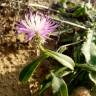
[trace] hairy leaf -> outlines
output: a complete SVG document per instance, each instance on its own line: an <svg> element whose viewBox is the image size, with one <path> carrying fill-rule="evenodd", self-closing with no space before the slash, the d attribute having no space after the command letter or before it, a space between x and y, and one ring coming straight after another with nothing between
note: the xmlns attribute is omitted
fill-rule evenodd
<svg viewBox="0 0 96 96"><path fill-rule="evenodd" d="M90 30L90 28L87 32L87 36L86 40L83 45L82 48L82 52L84 55L87 63L90 64L96 64L96 34L95 30Z"/></svg>
<svg viewBox="0 0 96 96"><path fill-rule="evenodd" d="M67 86L63 79L56 77L55 74L52 73L52 78L53 76L52 83L52 87L54 95L55 94L59 94L56 96L68 96L68 91Z"/></svg>

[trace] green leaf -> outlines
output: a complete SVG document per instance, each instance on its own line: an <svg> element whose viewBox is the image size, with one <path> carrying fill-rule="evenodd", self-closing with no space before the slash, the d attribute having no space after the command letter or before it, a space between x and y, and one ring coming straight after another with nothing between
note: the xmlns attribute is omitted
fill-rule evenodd
<svg viewBox="0 0 96 96"><path fill-rule="evenodd" d="M91 72L94 71L92 72L96 72L96 65L88 64L77 64L76 67L78 67L84 70Z"/></svg>
<svg viewBox="0 0 96 96"><path fill-rule="evenodd" d="M64 55L60 53L56 52L46 49L42 52L45 52L45 54L55 59L64 66L71 69L72 70L74 70L75 63L74 62L71 58L66 55Z"/></svg>
<svg viewBox="0 0 96 96"><path fill-rule="evenodd" d="M35 71L39 65L43 60L47 58L47 56L46 55L42 55L42 56L33 61L32 63L28 65L22 70L20 74L19 79L21 82L26 82L31 76Z"/></svg>
<svg viewBox="0 0 96 96"><path fill-rule="evenodd" d="M52 74L51 73L47 75L45 80L42 82L40 90L40 96L43 96L43 94L46 90L46 89L50 87L52 82ZM69 71L68 68L64 67L60 68L59 69L54 71L54 74L58 77L63 77L73 72L71 71Z"/></svg>
<svg viewBox="0 0 96 96"><path fill-rule="evenodd" d="M68 75L74 71L70 71L66 69L68 68L62 67L64 68L61 68L56 71L55 72L56 76L60 77L64 77L64 76Z"/></svg>
<svg viewBox="0 0 96 96"><path fill-rule="evenodd" d="M88 3L85 4L84 2L82 3L78 6L76 7L75 11L72 15L76 17L85 16L87 16L88 15L88 11L89 7L88 9L89 5Z"/></svg>
<svg viewBox="0 0 96 96"><path fill-rule="evenodd" d="M47 79L48 80L45 79L42 83L40 89L40 91L39 95L42 96L43 96L43 94L46 90L48 88L51 86L51 78Z"/></svg>
<svg viewBox="0 0 96 96"><path fill-rule="evenodd" d="M73 72L73 71L68 70L68 68L64 67L58 69L54 71L51 71L55 73L54 74L58 77L63 77ZM47 79L51 77L51 73L47 75L46 78Z"/></svg>
<svg viewBox="0 0 96 96"><path fill-rule="evenodd" d="M68 1L66 0L60 0L60 4L61 2L62 4Z"/></svg>
<svg viewBox="0 0 96 96"><path fill-rule="evenodd" d="M52 73L52 78L53 76L52 82L52 86L53 92L54 94L58 94L58 96L68 96L68 91L67 86L63 79L56 77L54 73Z"/></svg>
<svg viewBox="0 0 96 96"><path fill-rule="evenodd" d="M90 72L89 75L89 77L92 82L96 84L96 72Z"/></svg>
<svg viewBox="0 0 96 96"><path fill-rule="evenodd" d="M96 34L95 30L90 30L90 28L87 32L87 36L86 40L83 45L82 48L82 52L84 55L87 63L90 64L96 64Z"/></svg>

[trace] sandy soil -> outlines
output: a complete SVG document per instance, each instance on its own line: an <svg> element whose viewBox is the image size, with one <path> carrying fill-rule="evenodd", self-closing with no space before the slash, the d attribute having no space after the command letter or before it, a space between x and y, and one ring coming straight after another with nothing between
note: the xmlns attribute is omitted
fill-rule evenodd
<svg viewBox="0 0 96 96"><path fill-rule="evenodd" d="M30 44L23 42L24 38L23 34L17 37L16 34L15 26L16 22L19 18L24 12L25 7L26 7L23 3L30 2L38 2L38 0L37 1L35 0L16 0L17 1L19 1L16 3L15 0L4 0L1 1L0 2L0 96L30 96L30 94L29 85L24 85L20 84L18 77L19 77L19 74L22 68L32 60L32 57L34 57L34 52L32 50L32 45L30 48ZM43 0L39 1L40 2ZM20 3L18 3L19 2L22 2ZM45 1L46 3L46 0Z"/></svg>
<svg viewBox="0 0 96 96"><path fill-rule="evenodd" d="M0 1L0 5L1 4L5 7L0 6L0 96L30 96L29 87L28 85L24 85L20 84L18 77L19 77L19 74L23 66L29 62L32 58L33 53L32 53L31 49L29 49L28 45L21 42L22 40L22 36L17 40L15 28L15 24L19 17L19 14L17 17L16 14L20 13L15 11L18 11L18 9L13 10L11 7L13 6L10 6L9 8L10 2L6 1ZM15 3L13 7L16 6ZM21 46L22 46L22 48L18 48ZM6 7L4 6L9 5ZM20 38L21 40L21 41L19 40Z"/></svg>

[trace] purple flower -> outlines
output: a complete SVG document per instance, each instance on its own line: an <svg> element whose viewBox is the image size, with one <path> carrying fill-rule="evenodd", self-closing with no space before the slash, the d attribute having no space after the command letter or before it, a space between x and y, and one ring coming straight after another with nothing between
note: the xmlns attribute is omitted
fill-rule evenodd
<svg viewBox="0 0 96 96"><path fill-rule="evenodd" d="M54 31L57 27L58 26L56 22L51 19L50 17L46 16L43 14L36 12L38 13L34 13L30 12L26 14L25 15L25 20L20 20L22 21L18 22L17 27L17 32L20 33L25 33L26 35L26 40L29 41L30 40L37 35L42 39L45 41L48 37L49 33Z"/></svg>

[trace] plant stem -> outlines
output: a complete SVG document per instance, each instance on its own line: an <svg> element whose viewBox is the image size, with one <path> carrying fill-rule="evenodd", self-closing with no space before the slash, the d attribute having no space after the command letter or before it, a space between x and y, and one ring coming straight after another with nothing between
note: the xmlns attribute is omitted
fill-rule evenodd
<svg viewBox="0 0 96 96"><path fill-rule="evenodd" d="M66 47L75 45L80 43L84 41L85 40L81 40L79 41L68 44L61 46L64 47L62 46Z"/></svg>
<svg viewBox="0 0 96 96"><path fill-rule="evenodd" d="M81 41L74 42L69 44L63 45L56 51L58 52L62 49L66 50L66 47L72 46L80 43L84 41L85 40L79 40Z"/></svg>
<svg viewBox="0 0 96 96"><path fill-rule="evenodd" d="M38 4L34 4L30 3L29 5L28 3L28 6L37 7L46 9L57 13L61 13L58 11L53 9L43 5Z"/></svg>
<svg viewBox="0 0 96 96"><path fill-rule="evenodd" d="M87 28L86 27L72 22L64 20L53 18L51 18L62 23L69 24L69 25L77 27L82 29L87 30Z"/></svg>

